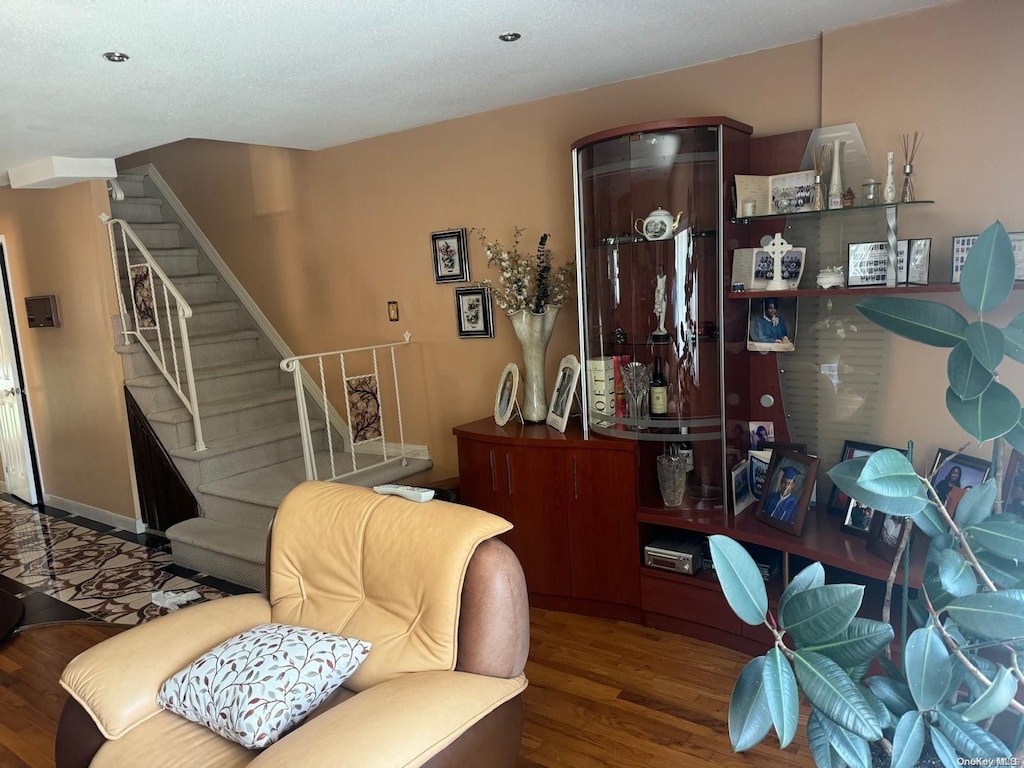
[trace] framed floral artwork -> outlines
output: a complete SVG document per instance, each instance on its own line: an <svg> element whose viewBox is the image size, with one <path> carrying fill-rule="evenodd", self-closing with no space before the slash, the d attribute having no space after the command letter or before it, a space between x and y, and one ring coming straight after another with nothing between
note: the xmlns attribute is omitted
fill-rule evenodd
<svg viewBox="0 0 1024 768"><path fill-rule="evenodd" d="M491 303L488 290L484 287L455 288L456 313L458 333L461 338L493 338L494 334Z"/></svg>
<svg viewBox="0 0 1024 768"><path fill-rule="evenodd" d="M467 229L460 229L431 233L435 283L460 282L465 282L470 279L467 241Z"/></svg>

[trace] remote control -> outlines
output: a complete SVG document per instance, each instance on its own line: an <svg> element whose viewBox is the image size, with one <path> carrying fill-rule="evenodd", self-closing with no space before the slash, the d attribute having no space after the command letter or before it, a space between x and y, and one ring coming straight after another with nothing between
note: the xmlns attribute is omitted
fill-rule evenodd
<svg viewBox="0 0 1024 768"><path fill-rule="evenodd" d="M372 487L376 493L384 495L397 495L412 501L419 502L425 502L431 500L435 494L434 490L425 488L394 484L383 484Z"/></svg>

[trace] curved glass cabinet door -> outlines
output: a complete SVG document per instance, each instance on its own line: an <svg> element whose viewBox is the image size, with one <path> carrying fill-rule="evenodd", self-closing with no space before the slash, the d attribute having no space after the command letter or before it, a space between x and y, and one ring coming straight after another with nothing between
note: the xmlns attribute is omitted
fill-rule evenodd
<svg viewBox="0 0 1024 768"><path fill-rule="evenodd" d="M573 145L576 188L581 354L586 429L606 436L639 440L641 506L661 507L665 502L657 479L659 455L683 457L660 460L663 465L690 463L687 493L682 508L722 509L725 484L725 333L723 248L735 224L730 221L725 180L745 171L750 127L718 116L623 127L581 139ZM658 367L667 381L667 396L650 390L650 379Z"/></svg>

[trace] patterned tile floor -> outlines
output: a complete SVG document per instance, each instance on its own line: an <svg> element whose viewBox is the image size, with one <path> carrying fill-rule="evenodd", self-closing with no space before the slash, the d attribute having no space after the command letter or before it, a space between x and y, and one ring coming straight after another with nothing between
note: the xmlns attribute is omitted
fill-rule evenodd
<svg viewBox="0 0 1024 768"><path fill-rule="evenodd" d="M25 607L24 626L55 621L80 620L99 620L122 624L136 624L169 611L152 603L151 596L153 591L199 592L203 601L252 590L172 564L168 540L149 534L134 534L64 512L52 507L31 508L4 494L0 494L0 590L19 596Z"/></svg>

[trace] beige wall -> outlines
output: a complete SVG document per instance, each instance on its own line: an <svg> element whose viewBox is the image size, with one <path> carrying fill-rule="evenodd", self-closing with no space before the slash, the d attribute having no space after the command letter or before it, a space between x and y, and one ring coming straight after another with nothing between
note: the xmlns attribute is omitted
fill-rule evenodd
<svg viewBox="0 0 1024 768"><path fill-rule="evenodd" d="M1023 54L1018 42L1024 10L1015 0L972 0L829 33L822 39L558 97L313 153L188 141L125 159L120 167L153 160L296 353L396 338L403 329L412 331L415 345L406 359L406 371L423 382L423 390L409 395L408 440L429 445L440 473L454 473L457 465L451 426L490 414L498 376L506 361L522 359L508 322L497 316L495 340L459 340L455 334L452 286L433 284L428 233L454 227L484 227L491 237L507 240L515 223L528 228L527 247L541 231L551 232L556 258L574 253L570 143L587 134L620 125L671 117L721 114L752 124L758 135L856 121L878 169L903 131L921 130L927 134L916 164L918 195L940 201L935 207L901 217L901 237L933 237L933 281L948 280L949 239L953 233L974 233L999 216L1010 230L1024 229L1024 216L1012 188L1024 166L1015 133L1024 109L1016 98ZM938 446L957 447L962 434L949 420L942 404L942 353L896 341L882 442L918 441L920 457ZM558 358L577 349L575 306L564 309L548 353L549 387ZM471 240L472 278L491 277L478 243ZM386 321L386 300L399 300L402 320L395 326Z"/></svg>
<svg viewBox="0 0 1024 768"><path fill-rule="evenodd" d="M120 360L114 350L111 316L117 312L106 232L96 216L110 210L103 182L81 183L57 190L14 190L0 187L0 232L5 238L28 393L44 493L128 517L137 517L130 477L130 461ZM56 294L62 327L50 329L29 329L26 324L24 296Z"/></svg>

